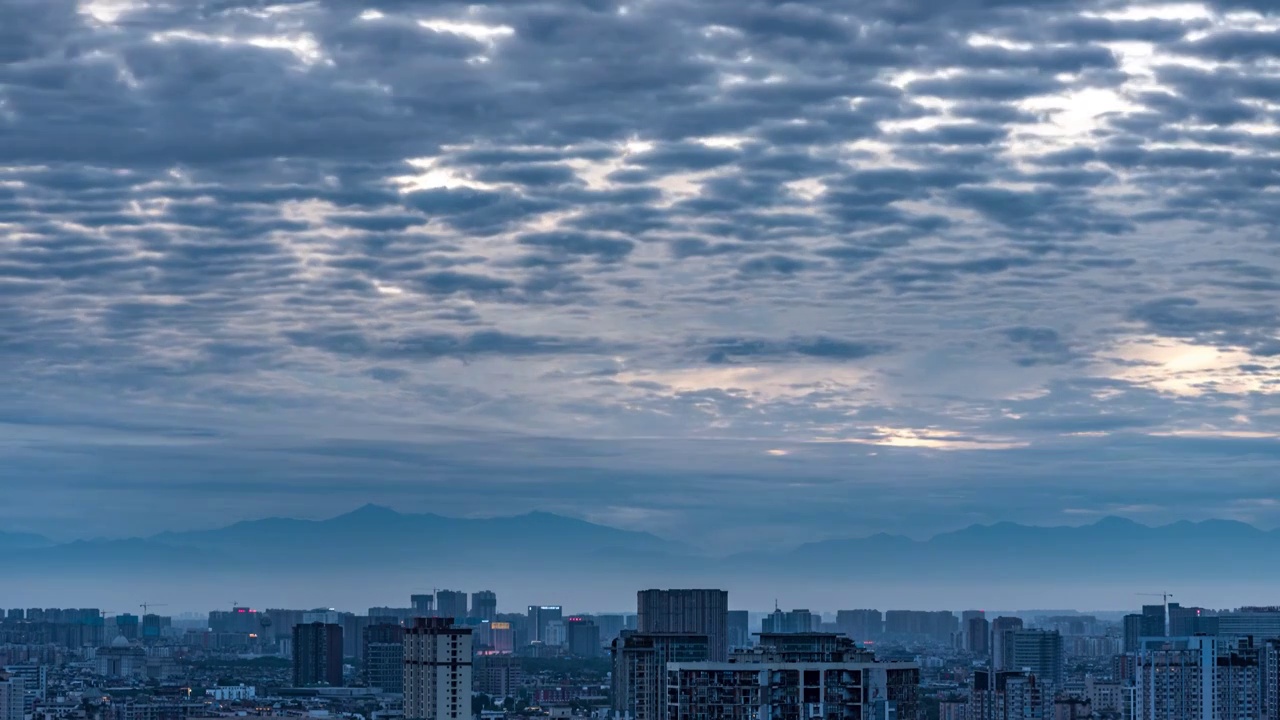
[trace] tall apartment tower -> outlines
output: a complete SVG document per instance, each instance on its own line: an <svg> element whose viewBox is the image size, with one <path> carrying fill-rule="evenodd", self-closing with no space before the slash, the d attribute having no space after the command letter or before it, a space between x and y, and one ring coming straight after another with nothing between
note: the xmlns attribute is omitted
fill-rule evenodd
<svg viewBox="0 0 1280 720"><path fill-rule="evenodd" d="M410 596L411 603L411 607L415 616L422 617L431 617L436 615L435 610L435 597L431 594L414 594Z"/></svg>
<svg viewBox="0 0 1280 720"><path fill-rule="evenodd" d="M983 617L972 617L967 620L966 627L966 649L970 652L982 656L990 655L990 622Z"/></svg>
<svg viewBox="0 0 1280 720"><path fill-rule="evenodd" d="M1134 685L1134 703L1128 716L1138 720L1248 720L1268 716L1263 679L1265 660L1259 657L1259 648L1248 638L1233 641L1209 636L1198 636L1187 638L1144 638L1136 655Z"/></svg>
<svg viewBox="0 0 1280 720"><path fill-rule="evenodd" d="M1064 678L1064 652L1062 636L1056 631L1032 629L1024 629L1006 633L1007 663L1011 671L1027 671L1034 676L1042 683L1051 685L1055 688L1061 688Z"/></svg>
<svg viewBox="0 0 1280 720"><path fill-rule="evenodd" d="M1145 638L1163 637L1167 636L1166 615L1166 607L1162 604L1157 605L1142 605L1142 615L1141 636Z"/></svg>
<svg viewBox="0 0 1280 720"><path fill-rule="evenodd" d="M379 623L363 628L363 665L367 682L371 687L378 688L387 693L399 694L403 692L404 660L404 628L397 624Z"/></svg>
<svg viewBox="0 0 1280 720"><path fill-rule="evenodd" d="M406 720L456 720L471 718L472 662L472 629L453 626L449 618L415 618L413 626L405 630L403 663L404 716Z"/></svg>
<svg viewBox="0 0 1280 720"><path fill-rule="evenodd" d="M460 624L469 616L468 607L468 597L466 593L461 591L439 590L436 593L436 615L445 618L453 618L454 622Z"/></svg>
<svg viewBox="0 0 1280 720"><path fill-rule="evenodd" d="M0 720L24 720L25 708L25 687L23 679L4 673L0 671Z"/></svg>
<svg viewBox="0 0 1280 720"><path fill-rule="evenodd" d="M485 590L471 593L471 612L470 617L492 621L496 619L497 613L497 602L496 595L493 591Z"/></svg>
<svg viewBox="0 0 1280 720"><path fill-rule="evenodd" d="M1122 621L1123 637L1123 649L1125 653L1137 652L1140 646L1140 640L1142 636L1143 616L1139 614L1129 614L1124 616Z"/></svg>
<svg viewBox="0 0 1280 720"><path fill-rule="evenodd" d="M667 590L651 589L638 592L638 633L677 633L706 635L710 644L710 661L723 662L728 660L728 591L709 589L673 589Z"/></svg>
<svg viewBox="0 0 1280 720"><path fill-rule="evenodd" d="M295 687L322 685L338 687L343 685L343 628L340 624L313 623L294 625L293 634L293 681Z"/></svg>
<svg viewBox="0 0 1280 720"><path fill-rule="evenodd" d="M1008 636L1011 632L1023 629L1023 621L1017 617L1000 616L991 621L991 642L990 646L992 659L992 668L996 671L1011 669L1009 658Z"/></svg>

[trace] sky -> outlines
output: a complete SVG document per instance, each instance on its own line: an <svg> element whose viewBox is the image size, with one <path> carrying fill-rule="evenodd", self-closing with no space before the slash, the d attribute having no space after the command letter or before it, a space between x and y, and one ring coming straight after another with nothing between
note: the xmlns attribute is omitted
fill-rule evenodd
<svg viewBox="0 0 1280 720"><path fill-rule="evenodd" d="M1280 526L1280 360L1280 15L1274 0L1142 3L1113 0L512 0L485 2L382 0L0 0L0 530L39 532L58 539L134 536L274 515L322 518L374 501L407 512L488 516L545 510L724 550L893 531L917 537L985 521L1080 525L1113 514L1151 523L1216 517Z"/></svg>

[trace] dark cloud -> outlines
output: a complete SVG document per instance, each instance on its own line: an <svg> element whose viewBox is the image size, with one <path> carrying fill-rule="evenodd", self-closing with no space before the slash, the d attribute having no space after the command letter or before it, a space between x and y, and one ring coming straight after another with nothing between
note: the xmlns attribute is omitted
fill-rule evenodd
<svg viewBox="0 0 1280 720"><path fill-rule="evenodd" d="M1280 185L1275 37L1229 11L1276 12L1263 0L1218 0L1197 20L1121 19L1135 3L1106 0L862 0L858 2L737 0L519 2L292 0L118 5L48 0L0 0L0 406L15 438L0 453L0 476L17 488L0 519L76 527L85 517L136 520L149 490L205 492L218 476L263 477L262 493L304 509L319 496L343 497L387 464L425 458L447 471L431 489L450 512L485 513L495 498L587 516L671 518L665 529L733 542L795 537L817 526L954 526L957 518L1062 520L1061 508L1136 504L1157 487L1171 517L1253 491L1259 471L1231 435L1280 433L1271 405L1280 390L1274 192ZM352 447L339 471L282 449L300 437ZM812 484L807 500L845 515L786 508L772 490L781 476ZM635 474L553 465L585 446ZM393 474L381 490L408 503L427 481ZM1101 452L1133 483L1102 482L1087 459ZM174 435L224 443L211 457L192 447L164 454ZM627 441L644 437L687 440L676 452ZM82 498L72 521L47 516L68 497ZM689 485L688 506L672 506L666 483ZM206 518L237 515L230 499L207 505ZM882 477L918 484L898 501ZM915 436L927 447L867 446ZM1217 436L1184 447L1187 431ZM847 502L875 495L874 512ZM1149 46L1139 58L1116 43Z"/></svg>

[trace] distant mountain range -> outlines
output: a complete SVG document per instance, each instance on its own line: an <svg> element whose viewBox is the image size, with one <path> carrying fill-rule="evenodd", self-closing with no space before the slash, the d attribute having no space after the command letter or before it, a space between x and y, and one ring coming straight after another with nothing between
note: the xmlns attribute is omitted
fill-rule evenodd
<svg viewBox="0 0 1280 720"><path fill-rule="evenodd" d="M690 548L646 533L621 530L548 513L484 519L450 518L432 514L405 514L371 504L339 517L318 521L277 518L241 522L215 530L167 533L129 540L88 540L59 544L35 535L0 533L0 575L60 587L78 587L91 580L103 587L120 579L141 584L178 581L196 593L197 581L258 588L274 583L278 588L332 589L330 578L421 587L427 582L507 583L506 587L571 587L587 593L590 587L627 588L694 583L763 589L777 582L832 582L855 588L879 584L935 582L951 588L967 583L1029 583L1118 582L1122 584L1258 580L1280 551L1280 531L1264 531L1240 522L1218 520L1151 527L1113 517L1079 527L1043 527L1004 523L974 526L921 541L887 534L812 543L774 553L745 553L713 559ZM346 597L359 597L359 587L345 587Z"/></svg>

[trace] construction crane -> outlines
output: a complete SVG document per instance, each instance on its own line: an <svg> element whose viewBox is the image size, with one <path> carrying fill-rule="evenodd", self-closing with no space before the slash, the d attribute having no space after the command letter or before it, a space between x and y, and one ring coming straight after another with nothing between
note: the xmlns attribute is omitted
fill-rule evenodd
<svg viewBox="0 0 1280 720"><path fill-rule="evenodd" d="M158 603L146 603L144 602L139 605L144 611L144 615L149 613L148 612L149 607L164 607L168 604Z"/></svg>
<svg viewBox="0 0 1280 720"><path fill-rule="evenodd" d="M1163 617L1164 626L1163 630L1166 637L1169 633L1170 628L1169 615L1169 599L1173 597L1173 593L1165 592L1151 592L1147 593L1135 593L1140 596L1157 597L1161 597L1164 611L1164 619Z"/></svg>

